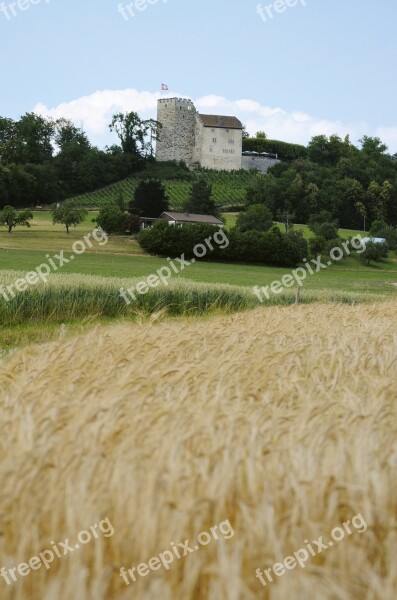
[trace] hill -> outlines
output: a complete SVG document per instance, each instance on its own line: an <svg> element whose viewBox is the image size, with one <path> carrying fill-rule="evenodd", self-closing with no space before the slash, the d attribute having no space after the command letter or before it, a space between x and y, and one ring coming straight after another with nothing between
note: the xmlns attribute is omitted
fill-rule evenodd
<svg viewBox="0 0 397 600"><path fill-rule="evenodd" d="M170 208L176 210L182 209L183 204L189 194L192 183L197 176L202 177L212 185L213 191L213 196L217 206L226 208L245 204L246 189L254 175L244 170L231 172L206 170L201 170L192 172L178 165L166 163L150 163L142 170L127 178L98 190L73 197L82 206L89 208L99 208L109 200L117 200L121 195L126 202L133 198L134 191L142 179L156 178L161 179L166 189L170 204Z"/></svg>

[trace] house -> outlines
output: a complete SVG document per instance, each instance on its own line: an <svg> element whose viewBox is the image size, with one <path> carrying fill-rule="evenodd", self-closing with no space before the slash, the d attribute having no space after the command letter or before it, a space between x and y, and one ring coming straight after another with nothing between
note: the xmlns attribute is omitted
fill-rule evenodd
<svg viewBox="0 0 397 600"><path fill-rule="evenodd" d="M189 223L202 224L210 224L219 227L223 227L224 225L223 221L211 215L207 215L195 214L184 212L186 213L168 212L168 211L161 214L160 218L168 221L170 225L178 226L182 226Z"/></svg>

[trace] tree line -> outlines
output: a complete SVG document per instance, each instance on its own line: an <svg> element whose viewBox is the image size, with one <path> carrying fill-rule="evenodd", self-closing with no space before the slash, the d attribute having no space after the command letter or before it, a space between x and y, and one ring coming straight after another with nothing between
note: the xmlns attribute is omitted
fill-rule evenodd
<svg viewBox="0 0 397 600"><path fill-rule="evenodd" d="M379 220L391 225L397 225L397 155L390 155L380 139L365 136L360 140L361 148L354 146L347 135L343 140L337 135L326 136L320 135L312 138L308 145L306 154L292 160L286 160L274 166L266 176L258 174L247 190L246 204L263 204L269 208L275 218L303 223L307 223L311 216L328 210L341 227L368 231L374 221Z"/></svg>
<svg viewBox="0 0 397 600"><path fill-rule="evenodd" d="M8 205L18 208L24 208L61 201L72 196L92 191L123 179L141 168L144 161L153 159L154 145L161 129L160 124L153 120L142 120L135 112L114 114L109 127L110 131L115 132L119 139L119 144L115 144L102 150L92 145L85 132L66 119L55 120L32 113L27 113L17 120L0 116L0 210Z"/></svg>

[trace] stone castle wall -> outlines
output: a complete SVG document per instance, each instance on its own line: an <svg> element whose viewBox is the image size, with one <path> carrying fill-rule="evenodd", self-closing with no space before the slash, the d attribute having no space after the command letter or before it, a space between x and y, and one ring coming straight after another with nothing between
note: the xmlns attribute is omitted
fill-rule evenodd
<svg viewBox="0 0 397 600"><path fill-rule="evenodd" d="M278 159L260 156L246 156L242 155L242 163L241 168L245 170L257 170L262 173L267 173L269 169L280 162L282 162Z"/></svg>
<svg viewBox="0 0 397 600"><path fill-rule="evenodd" d="M195 136L196 110L192 102L189 100L178 98L162 99L158 101L158 110L157 119L163 126L160 132L160 138L157 143L156 152L156 156L157 160L174 160L178 161L182 160L188 165L192 164Z"/></svg>

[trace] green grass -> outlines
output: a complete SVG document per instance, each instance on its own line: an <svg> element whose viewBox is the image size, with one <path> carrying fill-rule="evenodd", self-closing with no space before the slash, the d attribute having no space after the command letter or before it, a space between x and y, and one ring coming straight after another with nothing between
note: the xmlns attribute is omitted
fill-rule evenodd
<svg viewBox="0 0 397 600"><path fill-rule="evenodd" d="M366 266L359 263L357 258L349 257L307 278L304 285L306 289L319 290L323 289L380 293L395 293L396 289L392 284L397 282L397 262L393 260L384 261L374 266ZM196 261L179 274L174 276L174 280L179 278L206 283L227 284L239 286L265 286L291 272L291 269L256 265ZM106 277L143 278L155 272L160 268L168 264L165 259L147 256L131 256L107 254L93 254L87 253L76 257L74 261L63 266L62 273L69 274L93 275ZM0 270L12 269L25 272L35 270L38 265L47 261L44 253L35 251L7 250L0 253Z"/></svg>
<svg viewBox="0 0 397 600"><path fill-rule="evenodd" d="M11 269L25 272L33 270L42 263L47 261L46 253L52 256L63 250L67 258L71 255L73 242L81 239L96 227L92 220L98 213L90 212L85 221L67 235L62 225L53 225L50 212L35 211L31 229L18 228L9 235L4 229L0 231L0 269ZM135 277L146 277L167 263L164 259L150 256L144 253L136 240L129 236L110 236L107 244L94 243L93 248L63 266L62 273L128 278ZM397 263L395 257L374 266L364 266L355 258L347 258L327 269L308 278L305 283L306 288L316 290L323 289L381 293L390 293L396 290L392 284L397 281ZM182 278L208 283L223 283L239 286L264 286L290 272L290 269L254 265L208 262L198 261L180 274ZM228 230L235 222L237 213L225 213ZM305 225L297 225L295 229L302 229L305 237L309 237L311 233ZM357 233L341 229L341 235L345 237Z"/></svg>

